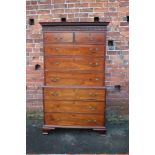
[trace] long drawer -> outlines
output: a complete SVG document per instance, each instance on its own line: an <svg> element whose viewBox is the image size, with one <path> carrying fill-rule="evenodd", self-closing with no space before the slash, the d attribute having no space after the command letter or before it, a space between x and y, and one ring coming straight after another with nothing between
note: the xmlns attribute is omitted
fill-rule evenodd
<svg viewBox="0 0 155 155"><path fill-rule="evenodd" d="M52 55L58 55L63 56L61 55L76 56L91 56L100 57L104 56L105 46L103 45L78 45L68 44L64 46L63 44L58 45L56 44L45 44L44 46L45 56Z"/></svg>
<svg viewBox="0 0 155 155"><path fill-rule="evenodd" d="M74 85L85 86L103 86L104 84L104 72L102 73L96 73L98 72L94 73L95 72L91 73L87 73L83 72L85 73L71 72L73 73L67 72L60 72L54 71L56 72L49 71L45 71L45 84L48 85L58 85L58 86L62 85L66 85L70 86Z"/></svg>
<svg viewBox="0 0 155 155"><path fill-rule="evenodd" d="M77 113L98 113L103 114L105 106L105 103L103 102L95 102L89 101L91 102L83 101L58 101L48 100L44 100L44 111L47 112L56 112Z"/></svg>
<svg viewBox="0 0 155 155"><path fill-rule="evenodd" d="M91 101L104 101L105 97L105 90L101 89L89 89L91 88L86 89L82 88L84 89L67 88L69 89L65 88L44 88L44 99L47 100L72 100L77 101L75 100Z"/></svg>
<svg viewBox="0 0 155 155"><path fill-rule="evenodd" d="M46 57L45 60L45 69L52 70L60 71L60 70L64 71L62 70L88 70L103 71L104 65L104 63L103 58L96 58L92 57L88 58L68 58L64 57L66 58L58 57Z"/></svg>
<svg viewBox="0 0 155 155"><path fill-rule="evenodd" d="M103 115L83 114L74 114L58 113L46 113L44 114L45 120L45 124L50 125L57 125L72 126L72 125L77 126L103 126L104 124L104 117Z"/></svg>

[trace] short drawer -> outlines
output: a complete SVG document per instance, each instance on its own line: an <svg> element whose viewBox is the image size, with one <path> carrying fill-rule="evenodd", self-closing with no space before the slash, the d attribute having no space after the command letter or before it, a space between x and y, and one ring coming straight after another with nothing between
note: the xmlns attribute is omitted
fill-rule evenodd
<svg viewBox="0 0 155 155"><path fill-rule="evenodd" d="M52 86L58 85L56 86L66 85L70 86L74 85L85 86L104 86L104 72L102 73L96 73L98 72L94 73L95 72L91 73L87 73L72 72L73 73L67 72L45 71L45 84L48 85L54 85Z"/></svg>
<svg viewBox="0 0 155 155"><path fill-rule="evenodd" d="M104 113L105 103L103 102L93 102L89 101L91 102L83 101L59 101L45 100L44 103L44 111L47 112L62 112L66 113L64 112L71 113L97 113L102 114Z"/></svg>
<svg viewBox="0 0 155 155"><path fill-rule="evenodd" d="M60 43L64 42L68 43L69 42L73 42L73 33L67 33L69 32L63 33L61 33L57 32L59 33L53 32L48 32L44 33L44 43Z"/></svg>
<svg viewBox="0 0 155 155"><path fill-rule="evenodd" d="M104 56L105 50L105 46L103 45L65 45L59 44L61 45L53 44L45 44L44 48L45 54L45 56L52 55L58 55L63 56L61 55L74 56L91 56L95 57L93 56L99 57L100 55L100 57Z"/></svg>
<svg viewBox="0 0 155 155"><path fill-rule="evenodd" d="M100 44L102 44L100 43L105 44L105 33L99 32L78 32L76 33L75 34L75 42L80 43L94 43L98 44L99 43Z"/></svg>
<svg viewBox="0 0 155 155"><path fill-rule="evenodd" d="M69 70L69 71L71 70L75 71L76 70L84 70L87 71L85 70L93 71L91 70L99 71L103 71L104 67L104 59L102 58L79 58L75 57L77 58L55 57L46 57L45 60L45 69L50 70L62 71Z"/></svg>
<svg viewBox="0 0 155 155"><path fill-rule="evenodd" d="M103 115L98 115L82 114L73 114L57 113L45 113L45 125L57 125L72 126L70 125L79 126L103 126L104 124L104 119Z"/></svg>
<svg viewBox="0 0 155 155"><path fill-rule="evenodd" d="M77 88L67 88L69 89L65 88L44 88L44 99L47 100L72 100L77 101L75 100L90 101L104 101L105 99L105 90L101 89L97 89L93 88L94 89L86 88L88 89L84 88L79 89Z"/></svg>

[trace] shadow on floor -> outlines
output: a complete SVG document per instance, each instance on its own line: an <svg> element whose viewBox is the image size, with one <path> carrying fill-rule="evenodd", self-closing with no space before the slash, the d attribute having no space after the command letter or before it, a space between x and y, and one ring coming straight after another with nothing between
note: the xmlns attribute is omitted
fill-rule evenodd
<svg viewBox="0 0 155 155"><path fill-rule="evenodd" d="M128 129L128 123L127 121L119 123L117 123L107 122L106 126L107 130L107 134L106 135L102 135L96 132L91 130L69 129L57 129L53 131L48 135L42 135L42 120L27 119L27 153L35 153L39 154L43 153L45 154L49 153L56 154L63 154L67 153L74 154L84 154L89 153L93 154L102 153L128 153L129 145L128 140L129 142L128 136L129 138Z"/></svg>

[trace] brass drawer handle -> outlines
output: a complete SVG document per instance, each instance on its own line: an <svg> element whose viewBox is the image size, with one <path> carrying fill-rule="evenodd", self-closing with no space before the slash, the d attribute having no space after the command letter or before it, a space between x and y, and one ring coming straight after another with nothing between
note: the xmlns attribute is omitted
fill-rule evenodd
<svg viewBox="0 0 155 155"><path fill-rule="evenodd" d="M52 78L51 81L53 82L57 82L61 79L57 78Z"/></svg>
<svg viewBox="0 0 155 155"><path fill-rule="evenodd" d="M96 81L100 80L98 79L100 78L95 78Z"/></svg>
<svg viewBox="0 0 155 155"><path fill-rule="evenodd" d="M64 39L62 38L57 38L57 37L54 39L59 40Z"/></svg>
<svg viewBox="0 0 155 155"><path fill-rule="evenodd" d="M96 122L98 121L95 120L87 120L87 122L93 122L91 123Z"/></svg>
<svg viewBox="0 0 155 155"><path fill-rule="evenodd" d="M96 52L97 51L100 49L96 48Z"/></svg>
<svg viewBox="0 0 155 155"><path fill-rule="evenodd" d="M87 122L91 122L91 120L87 120Z"/></svg>
<svg viewBox="0 0 155 155"><path fill-rule="evenodd" d="M57 92L51 92L50 94L53 96L58 96L60 94Z"/></svg>
<svg viewBox="0 0 155 155"><path fill-rule="evenodd" d="M96 51L92 48L91 48L88 50L92 53L96 53Z"/></svg>
<svg viewBox="0 0 155 155"><path fill-rule="evenodd" d="M90 66L93 67L99 66L99 63L97 62L93 63L89 63Z"/></svg>
<svg viewBox="0 0 155 155"><path fill-rule="evenodd" d="M58 49L60 48L55 48L56 51L60 50Z"/></svg>
<svg viewBox="0 0 155 155"><path fill-rule="evenodd" d="M97 48L93 49L91 48L89 50L91 53L95 53L99 51L99 49Z"/></svg>
<svg viewBox="0 0 155 155"><path fill-rule="evenodd" d="M56 120L55 118L55 121L59 121L61 120L57 118Z"/></svg>
<svg viewBox="0 0 155 155"><path fill-rule="evenodd" d="M96 120L92 120L92 122L98 122Z"/></svg>
<svg viewBox="0 0 155 155"><path fill-rule="evenodd" d="M89 96L94 97L98 96L96 95L98 94L89 94Z"/></svg>
<svg viewBox="0 0 155 155"><path fill-rule="evenodd" d="M56 65L59 65L61 63L59 62L55 62Z"/></svg>
<svg viewBox="0 0 155 155"><path fill-rule="evenodd" d="M95 39L93 38L89 38L89 41L93 41Z"/></svg>
<svg viewBox="0 0 155 155"><path fill-rule="evenodd" d="M89 106L88 108L92 110L96 110L96 107Z"/></svg>

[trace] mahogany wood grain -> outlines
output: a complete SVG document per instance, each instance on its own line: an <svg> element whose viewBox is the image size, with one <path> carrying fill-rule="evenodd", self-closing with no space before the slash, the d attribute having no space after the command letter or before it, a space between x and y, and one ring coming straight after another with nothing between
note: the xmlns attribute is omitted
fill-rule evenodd
<svg viewBox="0 0 155 155"><path fill-rule="evenodd" d="M44 43L58 43L69 42L73 42L73 33L69 32L63 33L65 32L60 33L62 32L55 32L51 33L49 32L45 32L44 35Z"/></svg>
<svg viewBox="0 0 155 155"><path fill-rule="evenodd" d="M45 124L52 125L64 125L69 126L73 125L78 126L103 126L104 124L104 120L103 115L87 114L74 114L58 113L45 113L44 118L45 116Z"/></svg>
<svg viewBox="0 0 155 155"><path fill-rule="evenodd" d="M45 60L45 69L51 70L55 70L59 71L64 70L90 70L103 71L104 69L104 63L103 58L96 58L92 57L88 58L76 58L78 57L74 58L54 57L46 57Z"/></svg>
<svg viewBox="0 0 155 155"><path fill-rule="evenodd" d="M45 54L45 56L52 55L69 56L86 56L99 57L103 57L104 55L105 50L105 46L103 45L97 45L99 46L93 45L86 45L66 44L65 46L62 44L59 45L55 44L45 44L44 48Z"/></svg>
<svg viewBox="0 0 155 155"><path fill-rule="evenodd" d="M105 97L105 90L99 89L70 89L52 88L44 88L44 99L51 100L72 100L77 101L75 100L94 101L104 101Z"/></svg>
<svg viewBox="0 0 155 155"><path fill-rule="evenodd" d="M93 43L100 44L102 44L100 43L105 44L105 34L104 33L96 32L76 32L75 35L75 42L80 43L86 43L84 44L89 43Z"/></svg>
<svg viewBox="0 0 155 155"><path fill-rule="evenodd" d="M45 100L44 103L44 108L45 112L60 112L64 113L62 112L71 113L97 113L102 114L104 113L105 103L103 102L93 102L89 101L91 102L83 101L57 101L49 100Z"/></svg>
<svg viewBox="0 0 155 155"><path fill-rule="evenodd" d="M45 71L45 84L48 85L59 86L64 85L73 86L71 85L86 86L103 86L104 84L104 74L102 73L95 73L94 75L94 72L90 73L85 73L71 72L73 73L67 72L59 72Z"/></svg>
<svg viewBox="0 0 155 155"><path fill-rule="evenodd" d="M105 126L105 102L106 98L105 83L105 64L106 42L106 27L108 24L108 22L82 22L78 23L72 22L53 23L40 23L42 24L44 48L44 81L43 92L44 114L44 118L43 133L47 134L49 130L53 130L56 128L81 128L86 129L90 128L99 131L106 131Z"/></svg>
<svg viewBox="0 0 155 155"><path fill-rule="evenodd" d="M57 86L49 85L45 85L41 87L44 88L51 88L55 89L53 88L67 89L94 89L107 90L107 87L105 86L75 86L77 85L72 86L60 85L62 86L55 85Z"/></svg>

